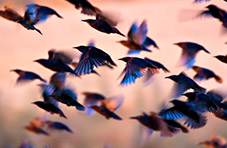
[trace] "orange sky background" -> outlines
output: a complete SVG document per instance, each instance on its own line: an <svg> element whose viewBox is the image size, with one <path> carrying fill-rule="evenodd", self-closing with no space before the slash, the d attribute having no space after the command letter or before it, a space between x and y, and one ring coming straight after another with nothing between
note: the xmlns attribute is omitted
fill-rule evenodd
<svg viewBox="0 0 227 148"><path fill-rule="evenodd" d="M108 35L97 31L80 20L91 17L82 14L71 5L63 0L33 1L38 4L48 6L55 9L65 19L60 19L55 16L53 16L44 23L36 25L42 32L43 36L34 31L27 30L18 24L0 18L0 47L1 51L0 58L1 62L0 93L0 147L12 146L17 148L22 139L26 138L39 148L48 145L53 148L99 148L103 147L105 143L109 143L115 148L137 148L140 134L140 124L135 121L129 120L129 116L138 115L143 111L147 112L152 111L158 112L162 103L171 99L169 96L174 83L170 80L166 80L165 77L173 74L178 74L182 71L186 72L188 76L193 77L195 73L191 70L186 69L178 66L181 49L172 43L184 41L190 41L198 43L204 46L211 54L200 52L197 57L196 65L208 68L213 70L223 78L224 82L221 84L216 83L213 79L207 81L197 82L208 90L216 88L226 90L227 82L227 72L226 65L211 57L220 54L225 55L227 50L226 39L226 35L221 35L221 23L214 19L199 18L193 19L194 15L210 3L213 3L223 8L227 7L227 3L220 0L213 0L209 3L193 4L193 0L131 0L90 0L93 4L101 9L114 12L121 17L117 28L126 35L133 22L137 20L139 23L146 19L148 24L148 36L155 40L160 48L160 51L151 47L152 53L142 52L139 57L148 57L164 64L172 73L165 73L161 71L150 85L146 87L143 86L143 78L136 80L135 84L125 87L119 87L121 79L117 79L126 64L118 59L127 55L128 49L115 42L125 38L115 34ZM107 69L101 66L97 71L101 74L101 78L95 75L82 76L81 79L69 77L67 81L70 86L74 88L78 94L79 102L83 102L83 96L80 94L84 91L98 92L108 97L120 94L126 96L122 106L115 112L124 119L123 121L107 120L98 114L92 116L88 116L72 107L68 108L60 103L60 107L69 119L63 119L55 115L51 115L51 120L60 121L68 125L74 132L74 134L69 134L65 132L53 132L50 137L39 135L35 135L24 130L23 126L27 125L32 118L45 115L44 111L31 104L31 102L42 99L38 80L22 86L15 87L17 75L8 71L17 68L32 71L39 74L48 81L53 72L32 61L41 58L47 58L47 53L49 49L66 49L74 52L76 61L79 59L80 53L71 47L82 45L86 45L91 39L95 40L96 47L100 48L109 53L118 66L113 70ZM208 113L208 122L206 126L197 130L190 130L190 134L185 134L181 133L171 138L166 138L160 137L160 132L155 132L149 138L143 148L163 148L168 147L180 148L203 147L195 145L198 141L208 139L210 135L217 134L224 136L227 140L227 122L221 120L214 117ZM17 10L22 15L25 9L22 4L18 5L19 0L1 0L0 7L2 10L4 5L9 5Z"/></svg>

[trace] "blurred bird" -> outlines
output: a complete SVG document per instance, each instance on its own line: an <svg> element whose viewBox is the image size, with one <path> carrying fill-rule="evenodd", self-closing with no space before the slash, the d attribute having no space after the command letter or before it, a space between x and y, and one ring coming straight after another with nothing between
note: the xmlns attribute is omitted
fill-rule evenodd
<svg viewBox="0 0 227 148"><path fill-rule="evenodd" d="M68 72L77 76L77 75L71 67L67 65L67 64L63 59L63 57L58 54L56 55L51 49L48 53L49 58L47 59L40 59L33 61L36 62L49 69L56 72Z"/></svg>
<svg viewBox="0 0 227 148"><path fill-rule="evenodd" d="M123 71L120 75L120 78L123 74L124 75L123 79L120 84L120 85L125 86L132 83L135 83L135 80L138 78L142 77L148 70L148 69L155 72L156 71L158 70L156 66L150 62L149 62L145 59L143 59L135 57L126 57L118 59L126 62L126 66Z"/></svg>
<svg viewBox="0 0 227 148"><path fill-rule="evenodd" d="M210 140L202 141L197 144L203 145L209 148L227 148L226 140L222 137L217 135L214 135L210 137Z"/></svg>
<svg viewBox="0 0 227 148"><path fill-rule="evenodd" d="M16 83L17 84L25 82L28 82L33 80L38 79L41 81L46 83L46 80L45 80L35 73L28 71L26 71L18 69L12 69L14 70L9 70L15 72L19 75L19 76Z"/></svg>
<svg viewBox="0 0 227 148"><path fill-rule="evenodd" d="M140 25L139 27L137 24L137 22L133 23L127 35L127 40L122 40L118 42L122 44L122 45L128 48L129 48L128 54L139 53L142 51L146 51L151 52L151 50L146 47L153 46L158 49L160 48L157 45L151 38L147 37L147 33L148 31L147 27L147 23L145 19Z"/></svg>
<svg viewBox="0 0 227 148"><path fill-rule="evenodd" d="M216 74L212 71L208 69L197 66L193 66L192 69L197 73L194 77L195 80L202 80L206 79L207 80L211 78L214 78L218 83L222 83L223 82L222 78L218 75Z"/></svg>
<svg viewBox="0 0 227 148"><path fill-rule="evenodd" d="M21 143L19 147L20 148L33 148L34 146L34 145L30 143L27 139L24 139Z"/></svg>
<svg viewBox="0 0 227 148"><path fill-rule="evenodd" d="M58 90L59 89L63 89L65 87L66 81L66 76L67 76L66 72L58 72L54 74L53 74L50 79L50 85L53 85L54 88Z"/></svg>
<svg viewBox="0 0 227 148"><path fill-rule="evenodd" d="M30 120L30 125L24 127L24 129L25 129L31 132L38 134L42 134L48 136L49 136L49 133L44 130L43 129L44 125L42 121L38 118L33 118L35 119Z"/></svg>
<svg viewBox="0 0 227 148"><path fill-rule="evenodd" d="M174 88L173 97L176 98L180 97L186 90L190 89L190 88L200 92L205 92L206 90L206 89L198 85L197 83L187 76L186 75L184 72L182 72L178 75L172 75L165 78L167 78L173 80L175 82L176 82L174 86Z"/></svg>
<svg viewBox="0 0 227 148"><path fill-rule="evenodd" d="M94 110L90 108L89 107L93 105L95 105L99 106L101 102L102 101L106 98L102 95L97 93L87 92L86 92L81 93L85 96L84 101L83 105L84 104L87 108L86 109L87 114L90 115L94 113Z"/></svg>
<svg viewBox="0 0 227 148"><path fill-rule="evenodd" d="M80 9L81 7L81 13L88 15L92 15L94 16L99 13L101 12L100 9L92 5L89 1L85 0L65 0L72 4L76 6L75 7L76 9Z"/></svg>
<svg viewBox="0 0 227 148"><path fill-rule="evenodd" d="M109 98L105 98L103 95L95 93L86 93L86 98L85 102L87 106L97 112L106 117L106 119L113 118L117 120L122 120L119 116L114 113L114 111L118 109L121 105L124 99L124 97L120 95L118 96L114 96Z"/></svg>
<svg viewBox="0 0 227 148"><path fill-rule="evenodd" d="M222 62L227 64L227 55L219 55L214 57L216 58Z"/></svg>
<svg viewBox="0 0 227 148"><path fill-rule="evenodd" d="M194 0L194 2L199 3L203 2L207 2L211 0Z"/></svg>
<svg viewBox="0 0 227 148"><path fill-rule="evenodd" d="M99 14L97 14L96 17L96 19L90 19L82 20L82 21L87 23L93 28L101 32L109 34L111 33L115 33L120 35L124 37L125 35L120 32L116 27L113 26L115 25L110 24L108 20L106 21L105 17L103 17Z"/></svg>
<svg viewBox="0 0 227 148"><path fill-rule="evenodd" d="M210 17L208 16L218 19L221 23L222 21L222 25L226 30L227 26L227 12L224 10L220 8L213 4L211 4L207 6L206 7L207 10L200 11L202 12L197 16L203 16Z"/></svg>
<svg viewBox="0 0 227 148"><path fill-rule="evenodd" d="M105 52L100 49L97 48L92 46L80 46L76 47L73 47L79 50L82 54L80 58L80 60L75 70L75 73L78 75L87 74L91 73L94 67L96 67L108 64L109 66L109 64L113 66L117 66L113 61L109 55Z"/></svg>
<svg viewBox="0 0 227 148"><path fill-rule="evenodd" d="M158 71L156 71L148 69L148 70L145 76L145 84L146 86L150 84L153 79L154 75L160 72ZM164 65L158 62L145 57L144 59L149 63L150 63L157 67L157 69L161 69L165 72L170 72Z"/></svg>
<svg viewBox="0 0 227 148"><path fill-rule="evenodd" d="M205 51L207 53L211 53L208 51L202 46L196 43L190 42L179 42L174 44L178 46L182 49L181 59L181 63L182 65L187 67L188 69L192 67L195 62L195 60L197 53L201 50Z"/></svg>
<svg viewBox="0 0 227 148"><path fill-rule="evenodd" d="M77 96L72 89L68 88L64 88L59 90L58 91L51 95L51 97L52 97L56 100L62 103L67 105L68 106L75 106L77 110L84 111L85 109L86 108L77 101Z"/></svg>
<svg viewBox="0 0 227 148"><path fill-rule="evenodd" d="M52 114L57 113L55 114L59 114L60 118L61 117L67 118L64 114L60 109L61 108L59 108L53 104L52 103L48 103L41 101L37 101L32 103L34 104L48 112L50 112Z"/></svg>
<svg viewBox="0 0 227 148"><path fill-rule="evenodd" d="M166 120L161 117L157 114L151 111L149 115L145 113L144 113L141 115L133 117L130 117L130 119L134 119L137 120L143 125L150 129L151 131L148 132L152 133L154 131L160 131L161 135L162 136L166 136L170 137L174 135L180 131L177 128L183 129L184 132L188 132L187 128L182 125L179 123L175 121Z"/></svg>
<svg viewBox="0 0 227 148"><path fill-rule="evenodd" d="M174 106L167 109L165 109L160 112L160 116L161 116L166 119L170 119L175 120L185 117L186 117L186 120L184 124L188 126L189 127L194 129L204 127L207 121L207 120L206 116L205 116L198 112L198 111L193 103L185 102L178 100L174 100L170 101Z"/></svg>
<svg viewBox="0 0 227 148"><path fill-rule="evenodd" d="M189 92L182 95L186 96L188 98L187 101L192 103L194 104L196 109L202 113L208 112L207 111L216 113L220 108L219 107L215 102L216 101L210 98L210 97L203 93L199 92Z"/></svg>
<svg viewBox="0 0 227 148"><path fill-rule="evenodd" d="M66 125L60 122L49 121L45 121L44 124L48 126L49 129L58 130L64 130L68 132L73 133L73 131Z"/></svg>

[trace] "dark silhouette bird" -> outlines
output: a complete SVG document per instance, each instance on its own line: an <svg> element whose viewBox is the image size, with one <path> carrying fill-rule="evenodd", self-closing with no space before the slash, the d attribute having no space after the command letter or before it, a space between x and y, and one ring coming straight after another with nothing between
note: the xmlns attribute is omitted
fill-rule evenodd
<svg viewBox="0 0 227 148"><path fill-rule="evenodd" d="M49 121L45 121L44 124L48 126L49 129L58 130L64 130L68 132L73 133L73 131L66 125L60 122Z"/></svg>
<svg viewBox="0 0 227 148"><path fill-rule="evenodd" d="M183 129L184 132L188 132L187 128L182 125L179 123L175 121L166 120L161 117L156 113L152 112L150 112L149 115L145 113L144 113L141 115L133 117L130 117L130 119L134 119L139 121L141 124L145 126L151 130L153 131L149 131L152 133L154 131L160 131L161 135L162 136L166 136L170 137L176 134L179 130L177 128Z"/></svg>
<svg viewBox="0 0 227 148"><path fill-rule="evenodd" d="M205 80L203 79L207 80L211 78L214 78L218 83L222 83L223 82L222 78L218 75L216 74L212 71L208 69L197 66L193 66L192 69L197 73L194 77L195 80Z"/></svg>
<svg viewBox="0 0 227 148"><path fill-rule="evenodd" d="M61 89L59 90L50 96L52 97L56 100L62 103L67 105L68 106L75 106L77 110L84 111L85 109L86 108L77 101L77 96L72 89L68 88L63 88L65 89Z"/></svg>
<svg viewBox="0 0 227 148"><path fill-rule="evenodd" d="M50 82L49 83L56 89L63 89L65 87L66 81L66 76L67 76L66 72L58 72L54 74L53 74L50 79Z"/></svg>
<svg viewBox="0 0 227 148"><path fill-rule="evenodd" d="M112 118L118 120L122 120L122 118L120 117L112 111L108 109L105 105L105 104L100 105L102 106L98 106L94 105L89 107L90 108L104 116L106 119Z"/></svg>
<svg viewBox="0 0 227 148"><path fill-rule="evenodd" d="M92 46L80 46L76 47L73 47L79 50L82 54L80 58L80 60L75 70L75 73L78 75L87 74L91 73L94 67L96 67L108 64L109 66L109 64L113 66L117 66L113 61L109 55L105 52L100 49L97 48Z"/></svg>
<svg viewBox="0 0 227 148"><path fill-rule="evenodd" d="M222 62L227 64L227 55L219 55L214 57L216 58Z"/></svg>
<svg viewBox="0 0 227 148"><path fill-rule="evenodd" d="M187 76L186 75L184 72L182 72L178 75L172 75L165 78L167 78L173 80L175 82L176 82L174 86L174 88L173 97L177 98L183 94L186 90L190 89L190 88L200 92L205 92L206 90L206 89L198 85L197 83Z"/></svg>
<svg viewBox="0 0 227 148"><path fill-rule="evenodd" d="M224 10L220 8L213 4L209 4L211 5L206 6L206 10L201 11L201 13L197 16L208 16L208 17L210 16L217 19L221 22L222 22L222 25L226 30L227 26L227 12Z"/></svg>
<svg viewBox="0 0 227 148"><path fill-rule="evenodd" d="M187 102L185 102L178 100L171 100L173 101L169 101L175 106L162 110L159 115L166 119L170 119L175 120L185 117L186 117L186 120L184 124L191 128L195 129L196 128L200 128L206 125L207 120L206 116L203 115L196 109L195 104Z"/></svg>
<svg viewBox="0 0 227 148"><path fill-rule="evenodd" d="M38 74L28 71L26 71L18 69L14 69L10 71L16 72L19 76L16 83L17 84L30 81L37 79L39 79L41 81L46 83L46 80L45 80L38 75Z"/></svg>
<svg viewBox="0 0 227 148"><path fill-rule="evenodd" d="M80 9L81 7L81 13L88 15L90 15L94 16L99 13L101 12L100 9L94 6L87 0L65 0L72 4L76 6L75 7L76 9Z"/></svg>
<svg viewBox="0 0 227 148"><path fill-rule="evenodd" d="M207 53L211 53L210 52L206 50L203 46L196 43L190 42L179 42L174 44L178 46L182 49L181 59L181 63L182 65L188 67L186 68L190 68L194 65L196 56L199 51L202 50Z"/></svg>
<svg viewBox="0 0 227 148"><path fill-rule="evenodd" d="M160 72L158 70L156 71L148 69L148 70L145 76L145 85L149 85L153 79L154 75ZM161 69L165 72L170 72L164 65L158 62L145 57L144 59L149 63L150 63L157 67L157 69Z"/></svg>
<svg viewBox="0 0 227 148"><path fill-rule="evenodd" d="M48 103L41 101L37 101L32 103L34 104L48 112L52 113L50 114L55 114L53 113L58 114L59 114L60 118L61 117L67 118L64 114L60 109L61 108L59 108L53 104L52 103Z"/></svg>
<svg viewBox="0 0 227 148"><path fill-rule="evenodd" d="M49 58L47 59L40 59L33 61L36 62L49 69L56 72L68 72L77 76L77 75L71 67L69 66L68 65L64 60L61 59L63 58L59 58L62 56L54 56L56 55L55 52L54 53L51 49L48 53Z"/></svg>
<svg viewBox="0 0 227 148"><path fill-rule="evenodd" d="M227 144L226 141L223 137L216 135L214 135L210 137L210 140L202 141L197 144L203 145L209 148L227 148Z"/></svg>
<svg viewBox="0 0 227 148"><path fill-rule="evenodd" d="M82 21L87 23L93 28L101 32L109 34L111 33L115 33L120 35L122 36L126 36L123 34L115 27L107 21L103 18L105 17L101 17L100 14L97 14L96 17L96 19L90 19L82 20Z"/></svg>
<svg viewBox="0 0 227 148"><path fill-rule="evenodd" d="M196 109L201 112L203 113L207 112L207 111L216 113L220 108L219 107L215 102L216 101L210 98L210 97L203 93L199 92L189 92L182 95L186 96L188 98L187 101L192 103L194 104Z"/></svg>
<svg viewBox="0 0 227 148"><path fill-rule="evenodd" d="M119 59L125 62L126 62L126 66L120 76L124 75L123 79L120 84L120 85L125 86L132 83L135 83L135 80L138 78L142 77L148 70L149 68L152 71L157 71L157 67L153 64L152 63L147 61L147 60L135 57L126 57Z"/></svg>
<svg viewBox="0 0 227 148"><path fill-rule="evenodd" d="M159 48L155 42L151 38L147 37L147 33L148 31L147 27L147 23L145 19L140 25L139 27L136 22L132 24L132 25L127 35L127 40L123 40L118 42L122 44L122 45L128 48L129 48L128 54L139 53L142 51L146 51L151 52L151 50L146 47L153 46L158 49L160 49Z"/></svg>
<svg viewBox="0 0 227 148"><path fill-rule="evenodd" d="M25 129L31 132L38 134L42 134L48 136L49 136L49 133L44 130L43 129L44 125L42 121L40 120L42 119L37 118L33 118L35 119L30 120L30 125L24 127L24 129Z"/></svg>

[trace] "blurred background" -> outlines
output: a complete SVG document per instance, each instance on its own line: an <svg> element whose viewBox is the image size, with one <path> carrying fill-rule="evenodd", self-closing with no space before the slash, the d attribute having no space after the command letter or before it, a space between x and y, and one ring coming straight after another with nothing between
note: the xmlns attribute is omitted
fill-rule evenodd
<svg viewBox="0 0 227 148"><path fill-rule="evenodd" d="M119 58L126 56L128 49L116 42L125 38L115 34L105 34L97 31L80 20L91 17L82 14L70 4L64 0L47 0L49 1L37 0L32 1L24 0L0 0L0 8L3 9L4 5L8 5L15 9L22 15L26 9L25 5L33 2L41 5L48 6L56 10L65 19L58 19L55 15L44 23L35 26L42 31L43 36L34 31L29 31L17 24L4 19L0 17L0 47L1 51L0 58L1 63L0 92L0 147L5 148L18 147L23 139L27 139L38 148L46 146L53 148L102 148L107 143L111 145L115 148L138 148L141 129L141 125L137 122L129 119L130 116L139 115L143 111L147 112L152 111L158 112L162 104L171 99L170 94L174 83L170 80L166 80L165 77L174 74L178 74L182 71L186 72L188 76L193 77L195 73L191 70L187 70L183 67L179 67L179 60L181 53L181 49L173 44L177 42L186 41L196 42L204 46L211 54L200 52L197 57L196 65L213 70L225 80L222 84L216 83L214 79L206 81L198 82L201 86L205 87L209 90L214 89L219 89L226 90L227 82L227 69L225 64L211 57L220 54L225 55L227 50L226 39L226 35L222 35L221 30L221 23L215 19L197 18L193 18L196 14L205 8L208 4L213 3L222 8L226 8L227 3L221 0L212 0L208 3L196 4L191 0L90 0L91 3L102 10L107 10L119 15L120 21L117 28L126 35L131 25L135 21L141 22L146 18L148 25L148 36L155 40L160 48L160 51L151 47L152 53L142 52L139 57L148 57L164 64L172 73L165 73L161 71L149 86L144 87L143 78L137 79L135 84L125 87L119 87L121 79L118 78L125 65ZM124 119L123 121L107 120L102 116L97 114L88 117L85 113L77 111L74 107L70 107L60 104L60 108L64 111L68 119L61 118L56 115L51 115L51 120L63 122L69 126L74 132L72 135L66 132L54 132L49 136L36 135L24 130L23 127L29 124L29 120L35 117L41 117L46 115L45 111L40 109L30 103L42 99L40 88L36 85L41 83L37 80L22 86L15 86L16 79L18 77L16 73L11 73L10 70L17 68L34 72L48 80L53 72L32 61L41 58L47 58L47 53L49 49L65 49L73 51L75 55L75 59L79 59L80 53L71 47L82 45L86 45L92 38L95 42L96 46L101 49L110 54L112 58L118 65L113 71L104 67L97 68L102 77L93 74L84 76L80 79L73 77L67 78L67 84L74 88L78 95L79 102L83 102L83 97L82 92L87 91L100 93L108 97L114 96L120 94L124 95L125 99L122 106L115 112ZM146 148L163 148L167 147L176 148L181 148L204 147L195 145L200 140L208 139L210 135L217 134L227 138L227 122L216 118L208 113L208 122L206 126L196 130L190 130L190 134L185 134L181 133L171 138L166 138L160 137L160 132L154 132L148 139L143 147Z"/></svg>

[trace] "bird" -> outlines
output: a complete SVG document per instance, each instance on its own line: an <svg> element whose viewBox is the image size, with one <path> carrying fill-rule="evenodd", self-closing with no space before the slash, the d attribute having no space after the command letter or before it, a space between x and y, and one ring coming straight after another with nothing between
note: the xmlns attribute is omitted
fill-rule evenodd
<svg viewBox="0 0 227 148"><path fill-rule="evenodd" d="M213 4L209 4L211 5L206 6L206 10L201 11L199 15L197 16L201 17L199 16L203 16L210 17L208 16L218 19L221 23L222 21L222 25L226 30L227 26L227 12L224 10Z"/></svg>
<svg viewBox="0 0 227 148"><path fill-rule="evenodd" d="M50 129L57 130L64 130L70 133L73 133L73 131L66 125L60 122L53 121L47 120L49 121L45 121L44 124L48 126L47 127Z"/></svg>
<svg viewBox="0 0 227 148"><path fill-rule="evenodd" d="M94 16L102 11L98 8L94 6L87 0L65 0L72 4L76 6L75 7L76 9L80 9L81 7L81 13L88 15Z"/></svg>
<svg viewBox="0 0 227 148"><path fill-rule="evenodd" d="M50 96L54 98L56 100L62 103L67 105L68 106L75 106L77 110L82 111L86 110L85 109L85 107L77 101L77 94L70 88L62 88L64 89L60 89L51 95Z"/></svg>
<svg viewBox="0 0 227 148"><path fill-rule="evenodd" d="M60 109L61 108L59 108L53 104L51 103L47 103L44 101L36 101L32 103L34 104L48 112L52 113L50 114L55 114L53 113L58 114L59 114L60 118L61 117L67 118L64 114Z"/></svg>
<svg viewBox="0 0 227 148"><path fill-rule="evenodd" d="M126 86L132 83L135 83L135 80L138 78L142 77L148 70L149 69L153 71L157 71L157 67L153 64L149 62L147 62L147 60L135 57L126 57L118 59L126 62L126 66L120 75L120 77L124 75L124 76L120 84L122 86Z"/></svg>
<svg viewBox="0 0 227 148"><path fill-rule="evenodd" d="M191 89L201 92L205 92L206 90L206 89L200 86L194 81L190 78L183 72L181 72L181 73L177 75L173 75L166 77L166 79L170 79L175 82L173 93L173 97L176 98L180 97L185 91L191 88Z"/></svg>
<svg viewBox="0 0 227 148"><path fill-rule="evenodd" d="M26 126L24 126L24 130L25 129L31 132L38 134L42 134L48 136L49 136L49 133L47 132L43 129L44 125L40 118L35 118L31 120L30 121L30 125Z"/></svg>
<svg viewBox="0 0 227 148"><path fill-rule="evenodd" d="M37 74L33 72L21 70L22 69L13 69L9 71L14 72L18 74L19 76L17 79L17 80L16 84L20 84L20 83L32 81L36 79L40 79L39 80L46 83L46 82L47 81L42 78Z"/></svg>
<svg viewBox="0 0 227 148"><path fill-rule="evenodd" d="M227 64L227 55L218 55L214 57L216 58L220 61Z"/></svg>
<svg viewBox="0 0 227 148"><path fill-rule="evenodd" d="M160 72L158 71L156 71L148 69L147 73L145 75L145 80L144 81L146 86L150 84L153 79L154 75ZM165 73L169 72L167 73L171 72L162 64L156 61L150 59L146 57L144 59L149 63L150 63L156 66L157 68L158 69L162 69Z"/></svg>
<svg viewBox="0 0 227 148"><path fill-rule="evenodd" d="M97 14L96 17L96 19L86 19L81 21L85 22L93 28L101 32L109 34L112 33L118 34L124 37L126 36L120 32L117 28L104 19L104 17L101 17L100 14Z"/></svg>
<svg viewBox="0 0 227 148"><path fill-rule="evenodd" d="M78 75L88 74L91 73L94 67L97 67L108 64L108 65L117 66L108 54L102 50L92 46L80 46L76 47L73 47L79 50L82 54L80 58L80 60L76 68L75 69L75 73Z"/></svg>
<svg viewBox="0 0 227 148"><path fill-rule="evenodd" d="M170 137L174 135L179 132L178 128L183 129L183 131L187 133L188 132L187 128L182 125L179 123L173 120L172 121L163 119L163 118L156 113L154 112L150 112L149 115L144 112L142 113L144 114L138 116L130 117L130 119L134 119L138 121L143 125L151 130L150 133L150 134L154 131L160 131L161 136L166 136Z"/></svg>
<svg viewBox="0 0 227 148"><path fill-rule="evenodd" d="M68 64L60 58L62 56L54 56L57 54L54 54L54 51L53 53L51 49L48 53L48 57L49 55L48 59L38 59L33 61L36 62L45 67L53 71L58 72L68 72L76 76L78 76L70 66L68 66Z"/></svg>
<svg viewBox="0 0 227 148"><path fill-rule="evenodd" d="M209 140L202 141L197 144L202 145L203 145L209 148L226 148L227 146L226 140L222 137L218 135L213 135L209 138L211 139Z"/></svg>
<svg viewBox="0 0 227 148"><path fill-rule="evenodd" d="M195 3L208 2L211 0L194 0Z"/></svg>
<svg viewBox="0 0 227 148"><path fill-rule="evenodd" d="M205 80L203 79L207 80L211 78L214 78L218 83L222 83L223 81L223 80L220 76L216 74L212 71L208 69L197 66L192 66L192 69L197 73L194 77L195 80Z"/></svg>
<svg viewBox="0 0 227 148"><path fill-rule="evenodd" d="M200 128L206 125L207 120L206 116L205 116L196 109L195 104L189 102L185 102L178 100L171 100L170 102L175 106L165 109L161 110L160 115L162 117L165 119L169 119L176 120L181 118L186 117L186 120L184 124L193 129L195 129Z"/></svg>
<svg viewBox="0 0 227 148"><path fill-rule="evenodd" d="M204 113L208 111L211 112L215 113L220 109L219 105L216 104L215 100L211 99L210 97L203 93L199 92L189 92L181 95L188 97L187 101L192 103L194 104L196 109L202 113Z"/></svg>
<svg viewBox="0 0 227 148"><path fill-rule="evenodd" d="M142 52L140 51L144 51L151 52L151 50L146 47L153 46L158 49L160 49L159 48L155 42L151 38L147 37L147 33L148 31L147 27L147 23L145 19L140 25L139 27L137 23L138 22L133 23L127 35L127 40L124 40L118 41L119 43L128 48L129 48L128 54L136 54Z"/></svg>
<svg viewBox="0 0 227 148"><path fill-rule="evenodd" d="M209 54L210 52L203 47L203 46L196 43L190 42L177 42L179 43L175 43L173 44L179 46L182 50L181 59L181 63L182 65L187 67L188 69L192 67L194 65L196 56L199 51L201 50Z"/></svg>
<svg viewBox="0 0 227 148"><path fill-rule="evenodd" d="M106 119L113 118L117 120L122 120L121 117L120 117L116 114L113 112L115 111L120 107L124 99L124 97L120 95L107 98L100 94L96 93L90 93L86 92L86 96L85 101L87 107L90 108L95 111L106 117Z"/></svg>

